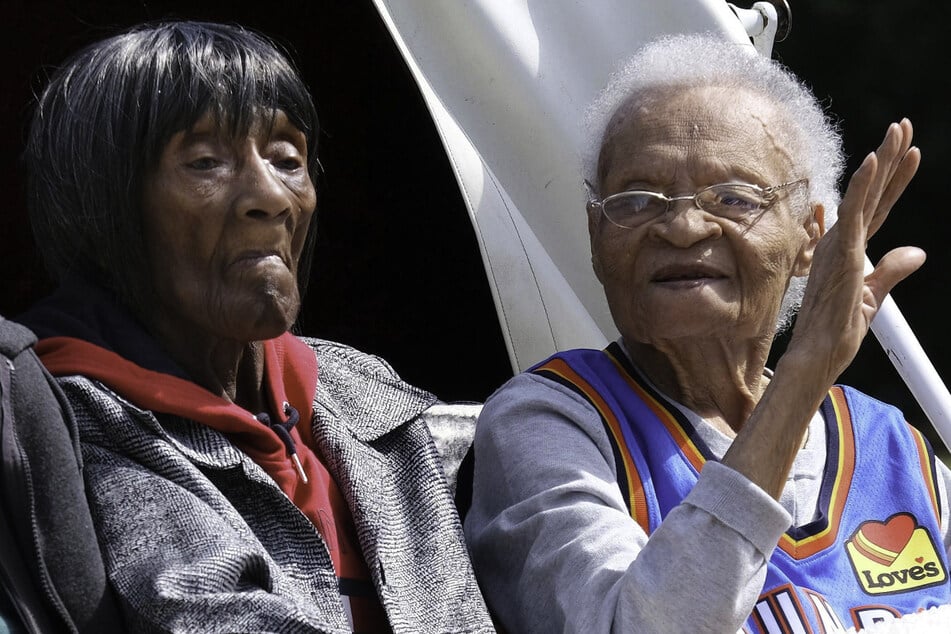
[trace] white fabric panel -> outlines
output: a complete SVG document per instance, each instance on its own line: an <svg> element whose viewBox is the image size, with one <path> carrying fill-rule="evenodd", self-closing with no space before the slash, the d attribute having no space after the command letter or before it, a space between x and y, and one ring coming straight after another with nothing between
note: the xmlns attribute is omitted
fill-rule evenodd
<svg viewBox="0 0 951 634"><path fill-rule="evenodd" d="M651 36L673 32L715 31L738 43L753 44L725 0L373 0L416 79L442 139L473 222L514 371L521 371L559 349L602 346L617 336L600 287L591 270L580 162L583 111L619 62Z"/></svg>

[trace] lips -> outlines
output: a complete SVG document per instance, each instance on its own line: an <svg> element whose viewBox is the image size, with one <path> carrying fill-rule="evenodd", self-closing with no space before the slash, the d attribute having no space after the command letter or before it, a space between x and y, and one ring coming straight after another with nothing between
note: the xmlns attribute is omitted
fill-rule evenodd
<svg viewBox="0 0 951 634"><path fill-rule="evenodd" d="M258 251L256 250L243 253L235 259L235 264L241 266L255 266L259 264L280 264L287 266L285 259L281 256L279 252L272 250L266 250Z"/></svg>
<svg viewBox="0 0 951 634"><path fill-rule="evenodd" d="M666 265L661 267L652 274L651 281L657 283L679 282L726 278L727 276L721 271L713 267L702 264L692 263L690 264L680 264Z"/></svg>

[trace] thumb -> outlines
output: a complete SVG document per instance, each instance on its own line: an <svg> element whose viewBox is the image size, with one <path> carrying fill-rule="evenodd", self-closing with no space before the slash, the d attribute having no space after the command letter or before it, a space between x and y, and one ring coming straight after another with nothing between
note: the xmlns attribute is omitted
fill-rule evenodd
<svg viewBox="0 0 951 634"><path fill-rule="evenodd" d="M925 263L926 253L918 247L905 246L896 248L885 254L871 272L866 276L865 283L876 299L876 305L880 306L886 295L900 282L920 268Z"/></svg>

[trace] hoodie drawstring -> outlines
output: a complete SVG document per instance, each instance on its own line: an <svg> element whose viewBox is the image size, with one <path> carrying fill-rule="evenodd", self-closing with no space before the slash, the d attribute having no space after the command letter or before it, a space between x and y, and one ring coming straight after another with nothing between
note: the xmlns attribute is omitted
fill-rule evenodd
<svg viewBox="0 0 951 634"><path fill-rule="evenodd" d="M255 415L254 418L275 432L284 444L288 454L292 461L296 469L299 476L304 484L308 484L308 479L297 453L296 444L289 431L294 428L300 419L298 411L287 402L283 403L284 414L289 418L284 422L277 421L272 423L269 415L265 412Z"/></svg>

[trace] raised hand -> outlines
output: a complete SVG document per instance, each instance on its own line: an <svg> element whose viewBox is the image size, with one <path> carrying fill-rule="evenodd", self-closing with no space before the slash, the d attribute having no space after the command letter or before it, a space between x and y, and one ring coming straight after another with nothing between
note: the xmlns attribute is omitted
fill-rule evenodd
<svg viewBox="0 0 951 634"><path fill-rule="evenodd" d="M865 252L868 241L882 225L896 202L914 176L920 163L920 151L912 145L912 124L907 118L891 124L881 145L868 155L852 177L838 209L838 221L820 240L816 248L806 293L787 352L802 352L812 357L815 370L832 384L854 358L885 296L902 280L919 268L925 260L925 254L920 248L904 246L889 251L869 274L865 274Z"/></svg>

